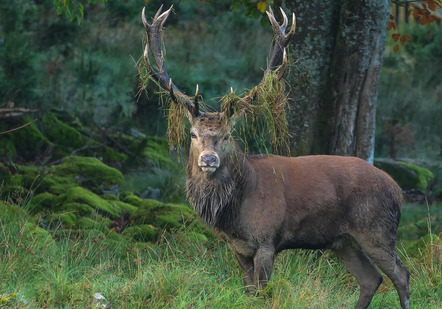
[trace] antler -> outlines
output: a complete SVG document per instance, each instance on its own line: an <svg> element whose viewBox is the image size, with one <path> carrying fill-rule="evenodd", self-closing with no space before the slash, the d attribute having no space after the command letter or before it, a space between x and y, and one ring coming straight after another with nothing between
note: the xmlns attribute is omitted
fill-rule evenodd
<svg viewBox="0 0 442 309"><path fill-rule="evenodd" d="M292 13L292 24L290 30L286 35L285 33L288 23L288 19L285 13L282 8L280 8L283 18L283 22L281 25L277 22L271 7L269 7L269 11L265 11L273 28L274 40L273 50L265 74L266 75L275 70L279 69L278 77L282 79L287 63L286 48L293 36L295 32L296 24L296 18L294 13Z"/></svg>
<svg viewBox="0 0 442 309"><path fill-rule="evenodd" d="M145 7L142 11L142 19L147 35L147 40L144 51L144 58L146 66L150 73L151 77L153 77L162 88L169 91L172 100L177 103L181 102L184 103L193 116L197 116L203 113L199 110L198 99L198 84L194 100L180 91L173 83L167 72L164 62L164 53L162 47L161 30L169 15L173 7L172 5L166 12L161 13L163 5L161 5L154 17L151 24L148 23L145 16ZM155 64L156 70L151 64L149 58L149 50L151 51L153 60Z"/></svg>
<svg viewBox="0 0 442 309"><path fill-rule="evenodd" d="M292 24L288 33L285 33L288 23L288 19L284 11L280 8L283 18L283 22L281 25L277 22L271 7L269 7L269 11L266 12L273 29L273 48L268 65L263 78L258 85L246 94L238 103L241 107L238 108L244 113L243 107L248 105L254 98L256 94L256 90L262 85L265 84L266 77L273 72L277 71L277 77L279 81L283 77L288 62L287 57L286 48L295 33L296 23L296 18L294 13L292 13Z"/></svg>

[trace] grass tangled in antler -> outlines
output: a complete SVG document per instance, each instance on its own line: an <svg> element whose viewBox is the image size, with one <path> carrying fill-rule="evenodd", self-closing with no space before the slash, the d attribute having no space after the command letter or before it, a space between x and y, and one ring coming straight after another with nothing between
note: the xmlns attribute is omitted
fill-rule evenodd
<svg viewBox="0 0 442 309"><path fill-rule="evenodd" d="M237 115L244 114L244 121L240 122L237 131L244 144L247 151L249 145L248 140L252 138L255 143L258 142L258 148L262 148L266 149L266 143L270 143L273 153L290 155L288 125L286 117L286 113L288 98L285 92L285 81L278 78L278 71L266 75L259 85L255 87L247 94L242 98L233 93L228 94L222 98L221 110L231 117L232 113Z"/></svg>
<svg viewBox="0 0 442 309"><path fill-rule="evenodd" d="M267 146L270 142L272 153L290 155L288 126L286 115L286 111L288 104L288 98L285 92L285 80L278 78L278 71L266 74L261 82L242 97L239 96L233 92L221 98L221 111L230 117L234 115L239 116L244 119L238 122L236 131L239 139L243 141L245 150L243 151L248 152L252 143L256 145L258 149L264 149L269 152ZM168 120L168 128L167 133L170 147L175 148L179 154L181 150L188 149L189 139L187 116L188 111L183 101L177 103L170 99L170 94L166 91L159 91L161 106L166 109ZM141 84L140 86L141 90L145 90L149 81L153 81L161 89L160 85L152 78L144 65L140 60L139 71ZM200 100L201 110L206 110L207 106ZM176 98L180 101L180 97Z"/></svg>

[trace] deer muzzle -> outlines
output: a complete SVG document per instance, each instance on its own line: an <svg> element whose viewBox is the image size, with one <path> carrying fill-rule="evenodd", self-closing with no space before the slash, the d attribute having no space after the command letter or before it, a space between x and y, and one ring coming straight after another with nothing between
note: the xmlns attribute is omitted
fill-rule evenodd
<svg viewBox="0 0 442 309"><path fill-rule="evenodd" d="M216 171L220 164L220 160L219 157L216 152L210 151L204 151L199 155L198 165L202 170L204 172L212 173Z"/></svg>

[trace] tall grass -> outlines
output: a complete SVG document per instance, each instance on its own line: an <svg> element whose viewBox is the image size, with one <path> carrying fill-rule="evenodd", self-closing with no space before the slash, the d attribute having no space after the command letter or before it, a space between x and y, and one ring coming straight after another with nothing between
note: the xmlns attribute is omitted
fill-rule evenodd
<svg viewBox="0 0 442 309"><path fill-rule="evenodd" d="M197 240L192 232L192 225L171 233L164 233L157 244L116 241L111 235L104 235L97 231L70 232L59 228L49 232L38 227L38 218L29 217L23 212L16 212L15 218L0 218L0 308L2 298L7 303L2 306L16 308L89 308L99 305L92 295L99 293L105 297L109 307L116 308L351 308L355 306L359 292L357 282L329 251L288 250L282 253L276 259L272 278L267 288L257 297L247 297L244 293L241 272L230 249L216 237L208 240ZM442 300L438 289L441 285L440 239L435 235L418 250L417 254L405 251L403 243L398 246L404 261L411 272L411 308L438 308ZM387 277L375 296L371 308L396 308L399 304L397 293Z"/></svg>

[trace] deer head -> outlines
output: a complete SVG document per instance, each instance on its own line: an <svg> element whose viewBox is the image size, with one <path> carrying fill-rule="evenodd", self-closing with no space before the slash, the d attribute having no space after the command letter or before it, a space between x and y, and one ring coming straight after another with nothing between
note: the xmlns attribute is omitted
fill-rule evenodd
<svg viewBox="0 0 442 309"><path fill-rule="evenodd" d="M288 33L285 33L288 23L288 19L282 8L283 23L279 24L276 20L271 8L266 12L273 29L274 36L272 53L262 80L260 84L234 103L236 107L230 105L229 112L205 112L201 110L199 102L198 84L194 96L190 97L181 92L173 83L167 72L164 62L163 45L160 32L172 9L172 5L167 11L162 12L162 5L155 15L151 24L147 23L144 7L142 13L142 19L147 35L147 41L144 51L144 59L151 78L157 82L159 86L168 92L172 101L177 104L184 105L187 109L187 117L191 125L190 133L191 141L189 163L193 160L193 166L201 172L209 174L215 173L236 148L235 144L230 138L235 120L244 113L245 109L253 100L257 93L256 89L261 85L270 74L275 74L275 78L281 79L285 71L287 64L286 48L295 31L295 14L292 15L292 24ZM149 61L153 59L154 65Z"/></svg>

